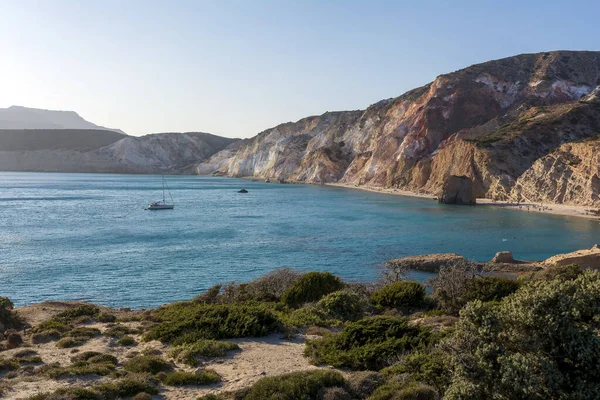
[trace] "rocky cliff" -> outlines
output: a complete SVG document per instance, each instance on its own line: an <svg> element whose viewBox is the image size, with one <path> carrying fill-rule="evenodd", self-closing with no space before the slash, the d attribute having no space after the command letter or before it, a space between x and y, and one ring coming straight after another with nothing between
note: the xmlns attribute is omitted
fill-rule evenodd
<svg viewBox="0 0 600 400"><path fill-rule="evenodd" d="M598 103L597 88L600 84L600 52L557 51L537 54L526 54L476 65L438 77L431 83L395 98L381 101L364 110L328 113L277 126L212 157L194 168L196 173L221 175L267 177L310 182L338 182L362 185L385 186L437 194L449 175L466 176L473 180L475 194L479 197L538 200L542 198L576 204L600 205L597 194L598 169L593 167L594 161L587 159L571 171L554 169L550 172L552 154L583 152L586 145L561 146L593 137L600 132L600 109ZM542 183L555 177L566 181L560 184ZM535 188L543 185L545 190L538 192Z"/></svg>

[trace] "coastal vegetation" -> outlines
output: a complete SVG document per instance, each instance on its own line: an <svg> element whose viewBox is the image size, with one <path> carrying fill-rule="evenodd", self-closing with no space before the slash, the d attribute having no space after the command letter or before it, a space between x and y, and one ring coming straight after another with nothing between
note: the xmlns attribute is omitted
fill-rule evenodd
<svg viewBox="0 0 600 400"><path fill-rule="evenodd" d="M347 283L330 273L312 272L303 274L287 269L276 270L254 281L216 286L190 300L142 312L110 312L91 305L79 305L57 313L31 328L17 348L0 359L0 373L9 386L20 379L52 379L62 382L76 382L51 392L32 395L31 399L110 399L128 396L142 399L170 388L213 388L212 393L200 392L197 397L204 399L366 399L372 400L429 399L465 400L487 398L566 398L593 399L600 390L600 370L597 363L600 352L600 273L572 265L552 267L522 275L517 279L488 274L461 260L441 266L437 277L428 282L429 290L422 284L397 278L369 284ZM219 390L228 384L214 359L227 360L247 351L236 342L244 338L273 337L304 343L304 357L314 365L307 369L261 377L236 390ZM46 360L46 353L24 347L37 335L57 332L40 345L82 348L69 356L70 363ZM10 305L2 310L3 321L22 321ZM104 351L88 350L102 342L111 343ZM118 346L127 338L131 339L126 348Z"/></svg>

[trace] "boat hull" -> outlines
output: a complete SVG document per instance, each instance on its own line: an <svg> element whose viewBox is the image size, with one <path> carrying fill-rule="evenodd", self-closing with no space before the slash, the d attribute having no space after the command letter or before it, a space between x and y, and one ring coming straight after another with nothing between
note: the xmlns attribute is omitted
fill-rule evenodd
<svg viewBox="0 0 600 400"><path fill-rule="evenodd" d="M152 205L148 205L147 210L170 210L174 209L174 205L170 205L164 204L158 205L150 204Z"/></svg>

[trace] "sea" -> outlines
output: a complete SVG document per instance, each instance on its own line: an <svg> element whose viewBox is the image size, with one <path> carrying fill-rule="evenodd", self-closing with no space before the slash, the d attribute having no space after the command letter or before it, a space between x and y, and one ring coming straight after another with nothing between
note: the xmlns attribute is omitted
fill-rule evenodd
<svg viewBox="0 0 600 400"><path fill-rule="evenodd" d="M149 308L175 301L189 299L218 283L246 282L278 267L289 267L302 271L329 271L350 282L377 280L386 260L412 255L453 252L480 261L490 260L497 251L508 250L518 259L540 260L556 254L590 247L600 241L600 222L596 220L516 211L487 206L463 206L441 205L432 199L406 197L335 187L301 184L285 184L220 177L166 176L167 185L175 204L175 210L145 211L148 203L162 198L161 175L139 175L0 172L0 296L7 296L18 306L49 300L85 301L112 307ZM413 278L425 282L432 274L414 272ZM237 193L244 188L248 193Z"/></svg>

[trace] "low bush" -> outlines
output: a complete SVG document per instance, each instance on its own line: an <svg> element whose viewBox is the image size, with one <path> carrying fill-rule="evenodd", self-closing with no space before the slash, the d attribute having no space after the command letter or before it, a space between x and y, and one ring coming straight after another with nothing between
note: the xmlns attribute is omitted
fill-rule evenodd
<svg viewBox="0 0 600 400"><path fill-rule="evenodd" d="M0 358L0 372L3 372L16 370L20 367L19 363L13 360L6 359L4 358Z"/></svg>
<svg viewBox="0 0 600 400"><path fill-rule="evenodd" d="M451 361L447 354L437 349L430 352L419 352L410 354L405 356L397 363L383 370L384 374L391 377L409 374L412 380L425 383L434 387L442 394L449 385L452 377L451 370Z"/></svg>
<svg viewBox="0 0 600 400"><path fill-rule="evenodd" d="M152 395L148 393L144 392L140 393L139 393L132 398L132 400L152 400Z"/></svg>
<svg viewBox="0 0 600 400"><path fill-rule="evenodd" d="M124 365L125 370L129 372L138 373L143 373L156 374L160 372L170 372L173 368L171 364L160 357L152 355L141 355L143 356L138 356L131 359L126 363Z"/></svg>
<svg viewBox="0 0 600 400"><path fill-rule="evenodd" d="M104 376L111 374L115 369L115 365L109 362L93 363L85 361L80 361L66 367L52 366L43 370L46 375L53 379L61 378L71 376L97 375Z"/></svg>
<svg viewBox="0 0 600 400"><path fill-rule="evenodd" d="M330 388L325 388L321 390L318 396L319 400L353 400L352 396L344 388L340 387L328 387Z"/></svg>
<svg viewBox="0 0 600 400"><path fill-rule="evenodd" d="M70 358L73 363L84 361L91 363L110 363L114 365L118 364L118 359L114 356L110 354L97 352L93 351L85 351L87 352L80 353Z"/></svg>
<svg viewBox="0 0 600 400"><path fill-rule="evenodd" d="M52 341L56 341L61 338L61 334L58 330L50 329L51 330L46 330L42 332L32 334L31 339L32 344L41 344L48 343Z"/></svg>
<svg viewBox="0 0 600 400"><path fill-rule="evenodd" d="M475 300L480 300L484 302L491 301L498 301L518 290L520 283L516 280L503 277L491 276L483 276L468 280L467 285L467 289L464 298L464 303Z"/></svg>
<svg viewBox="0 0 600 400"><path fill-rule="evenodd" d="M70 337L66 337L56 342L56 347L61 348L68 348L80 346L85 343L85 339L74 338Z"/></svg>
<svg viewBox="0 0 600 400"><path fill-rule="evenodd" d="M320 307L314 304L309 304L300 308L291 310L286 309L279 312L279 318L285 327L293 329L299 327L313 326L324 327L339 326L342 322L333 318L332 318Z"/></svg>
<svg viewBox="0 0 600 400"><path fill-rule="evenodd" d="M77 320L81 320L82 317L90 319L95 317L100 314L100 309L96 306L88 304L83 304L83 305L72 308L59 313L52 317L50 321L60 322L58 323L68 324L72 323Z"/></svg>
<svg viewBox="0 0 600 400"><path fill-rule="evenodd" d="M414 382L407 384L399 382L391 382L384 385L377 389L369 399L370 400L439 400L440 397L437 391L431 387L420 383Z"/></svg>
<svg viewBox="0 0 600 400"><path fill-rule="evenodd" d="M425 287L417 282L411 281L398 281L387 285L380 289L373 292L371 296L371 301L376 305L383 308L404 307L417 307L423 304L425 297Z"/></svg>
<svg viewBox="0 0 600 400"><path fill-rule="evenodd" d="M179 361L191 366L196 366L198 362L198 357L220 357L225 356L228 351L238 350L239 346L235 343L229 342L210 340L202 340L194 343L181 345L174 349L172 353L172 356Z"/></svg>
<svg viewBox="0 0 600 400"><path fill-rule="evenodd" d="M539 271L533 273L525 279L538 280L552 280L556 279L565 280L571 280L575 279L583 273L583 269L576 264L571 264L564 266L556 266L545 268Z"/></svg>
<svg viewBox="0 0 600 400"><path fill-rule="evenodd" d="M348 389L357 399L365 399L369 396L379 387L385 383L386 379L384 375L378 372L370 371L358 371L360 372L355 372L347 376L346 383Z"/></svg>
<svg viewBox="0 0 600 400"><path fill-rule="evenodd" d="M90 339L101 335L100 329L85 327L77 327L63 334L63 337L69 337L81 339Z"/></svg>
<svg viewBox="0 0 600 400"><path fill-rule="evenodd" d="M305 303L318 301L324 296L328 294L342 289L344 285L340 278L328 272L310 272L303 275L299 278L282 294L281 301L291 307L297 307Z"/></svg>
<svg viewBox="0 0 600 400"><path fill-rule="evenodd" d="M344 384L344 378L339 372L328 370L314 370L310 371L295 372L283 375L262 378L249 388L240 392L236 397L241 400L305 400L316 399L319 394L323 389L333 387L342 387Z"/></svg>
<svg viewBox="0 0 600 400"><path fill-rule="evenodd" d="M357 294L346 291L336 291L325 296L317 303L317 307L321 308L329 317L345 321L353 321L361 318L363 313L363 309L360 298Z"/></svg>
<svg viewBox="0 0 600 400"><path fill-rule="evenodd" d="M152 317L158 324L150 328L143 338L147 340L158 340L176 345L195 342L204 339L220 339L241 337L264 336L276 330L279 325L279 321L274 312L274 303L258 303L250 302L246 303L220 304L214 305L185 302L166 306L154 311Z"/></svg>
<svg viewBox="0 0 600 400"><path fill-rule="evenodd" d="M326 336L321 339L308 342L305 352L315 363L324 363L337 367L345 367L362 370L366 369L377 370L389 365L394 361L394 357L401 353L425 349L440 339L440 334L434 332L428 328L409 324L408 319L400 317L377 316L363 319L356 322L348 323L339 333Z"/></svg>
<svg viewBox="0 0 600 400"><path fill-rule="evenodd" d="M117 319L117 317L113 314L105 312L100 312L96 317L97 321L100 322L106 323L115 322Z"/></svg>
<svg viewBox="0 0 600 400"><path fill-rule="evenodd" d="M134 333L137 333L137 330L133 329L121 324L115 324L113 325L108 327L103 333L104 335L116 338L120 338L126 335Z"/></svg>
<svg viewBox="0 0 600 400"><path fill-rule="evenodd" d="M221 378L217 373L211 370L202 370L198 372L189 372L179 371L166 374L162 381L165 384L171 386L205 385L207 385L220 382Z"/></svg>
<svg viewBox="0 0 600 400"><path fill-rule="evenodd" d="M22 326L22 322L14 311L14 304L9 298L0 296L0 325L5 329L18 329Z"/></svg>
<svg viewBox="0 0 600 400"><path fill-rule="evenodd" d="M119 345L124 346L131 346L136 344L135 340L130 336L126 335L124 336L122 336L117 342Z"/></svg>

